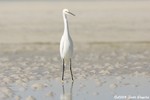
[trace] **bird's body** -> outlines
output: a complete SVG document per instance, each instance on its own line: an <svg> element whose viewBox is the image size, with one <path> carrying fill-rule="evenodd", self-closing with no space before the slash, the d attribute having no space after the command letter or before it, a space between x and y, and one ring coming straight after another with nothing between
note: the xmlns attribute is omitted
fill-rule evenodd
<svg viewBox="0 0 150 100"><path fill-rule="evenodd" d="M60 52L61 58L65 60L66 64L68 62L71 57L72 59L73 51L73 44L72 40L70 36L67 32L64 32L64 33L61 39L60 46Z"/></svg>
<svg viewBox="0 0 150 100"><path fill-rule="evenodd" d="M67 16L67 14L70 14L75 15L70 12L69 11L68 9L64 9L63 12L64 27L64 32L61 39L60 44L60 55L63 62L63 68L62 81L64 79L64 75L65 65L66 64L69 62L70 62L70 68L72 79L73 81L73 76L71 66L71 60L73 53L73 42L70 35L69 30Z"/></svg>

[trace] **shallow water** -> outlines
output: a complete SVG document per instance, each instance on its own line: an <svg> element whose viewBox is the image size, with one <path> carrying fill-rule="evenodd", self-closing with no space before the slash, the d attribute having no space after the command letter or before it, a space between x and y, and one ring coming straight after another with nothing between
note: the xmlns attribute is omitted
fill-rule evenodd
<svg viewBox="0 0 150 100"><path fill-rule="evenodd" d="M150 89L149 87L149 83L145 77L138 77L124 76L126 78L122 80L118 80L117 81L116 76L111 76L109 77L104 77L100 78L101 81L91 79L83 80L74 80L76 81L72 83L71 81L63 83L60 82L55 80L51 81L46 80L42 80L29 82L25 88L26 89L22 89L22 87L14 85L11 85L11 88L16 91L15 94L16 95L20 96L22 99L26 98L31 95L32 96L36 98L36 100L59 100L92 100L90 99L97 100L102 99L107 100L114 99L116 95L117 96L149 96ZM39 89L38 84L42 84L45 85L44 87L40 88ZM33 88L33 84L37 84L37 88ZM70 99L62 99L66 97Z"/></svg>
<svg viewBox="0 0 150 100"><path fill-rule="evenodd" d="M121 96L123 100L128 100L132 97L133 100L140 98L144 98L144 100L150 100L150 87L149 89L150 81L150 47L150 43L103 43L101 44L96 43L92 44L76 44L74 57L73 60L73 71L75 80L72 83L68 66L65 72L65 80L63 84L61 81L61 77L62 71L61 64L61 60L59 56L58 45L46 44L6 44L0 45L0 81L0 100L101 100L111 100L116 99L121 100Z"/></svg>

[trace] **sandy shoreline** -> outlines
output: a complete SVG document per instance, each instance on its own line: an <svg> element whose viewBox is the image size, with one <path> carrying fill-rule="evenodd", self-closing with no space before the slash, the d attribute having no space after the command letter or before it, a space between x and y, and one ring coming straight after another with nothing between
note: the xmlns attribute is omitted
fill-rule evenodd
<svg viewBox="0 0 150 100"><path fill-rule="evenodd" d="M141 96L145 97L145 100L150 100L150 57L150 17L150 1L109 1L85 2L75 1L77 2L50 2L46 1L30 2L20 2L16 1L14 2L0 2L0 81L0 100L74 100L116 100L116 96L122 95L127 97L123 100L130 100L129 97L134 96L136 97ZM78 16L74 17L69 17L70 29L71 34L74 41L74 56L72 62L73 68L72 66L75 81L72 83L70 76L69 67L66 67L64 84L61 82L62 66L59 51L59 41L63 32L63 22L61 12L62 8L68 8Z"/></svg>
<svg viewBox="0 0 150 100"><path fill-rule="evenodd" d="M149 90L150 78L150 48L149 43L147 44L143 43L139 44L125 43L115 44L89 44L78 46L80 45L76 45L73 60L73 71L75 80L72 86L71 79L69 69L70 68L66 67L65 76L65 81L62 85L61 78L61 71L62 73L61 64L61 58L60 60L58 45L42 44L29 44L25 45L20 44L14 45L6 44L8 45L0 45L0 81L0 100L42 100L40 99L49 100L64 100L63 98L81 99L90 100L92 99L97 100L100 98L107 100L113 100L115 95L123 95L127 96L132 95L138 96L139 94L142 96L149 96L150 88ZM67 92L63 93L63 90Z"/></svg>

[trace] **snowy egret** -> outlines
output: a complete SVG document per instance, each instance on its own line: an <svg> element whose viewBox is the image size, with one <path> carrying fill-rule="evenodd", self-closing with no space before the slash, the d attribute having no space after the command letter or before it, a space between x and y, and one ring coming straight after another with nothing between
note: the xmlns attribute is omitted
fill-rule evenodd
<svg viewBox="0 0 150 100"><path fill-rule="evenodd" d="M62 61L63 65L62 63L63 66L62 79L63 82L64 78L65 65L69 62L70 66L70 70L72 79L73 81L73 75L71 65L71 60L73 53L73 42L70 35L69 30L68 22L67 17L68 14L70 14L74 16L76 16L67 9L63 9L63 13L62 11L63 15L64 25L64 32L61 39L60 44L60 54Z"/></svg>

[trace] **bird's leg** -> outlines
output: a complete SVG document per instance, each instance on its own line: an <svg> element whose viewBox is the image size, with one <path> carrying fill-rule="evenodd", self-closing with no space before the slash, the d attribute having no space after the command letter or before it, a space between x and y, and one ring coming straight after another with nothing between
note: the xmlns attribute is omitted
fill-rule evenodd
<svg viewBox="0 0 150 100"><path fill-rule="evenodd" d="M63 71L62 76L62 80L64 80L64 69L65 71L64 59L63 60Z"/></svg>
<svg viewBox="0 0 150 100"><path fill-rule="evenodd" d="M70 61L70 68L72 80L73 80L73 75L71 65L71 58Z"/></svg>

